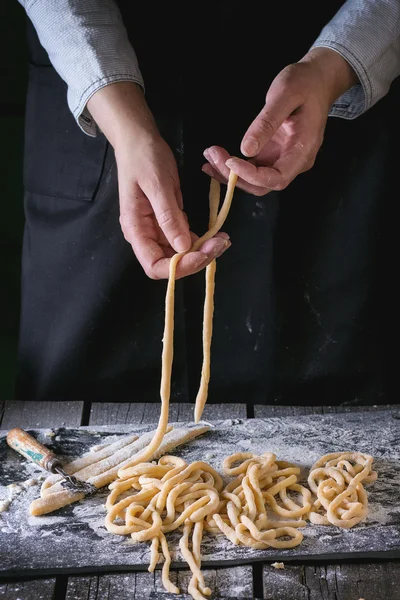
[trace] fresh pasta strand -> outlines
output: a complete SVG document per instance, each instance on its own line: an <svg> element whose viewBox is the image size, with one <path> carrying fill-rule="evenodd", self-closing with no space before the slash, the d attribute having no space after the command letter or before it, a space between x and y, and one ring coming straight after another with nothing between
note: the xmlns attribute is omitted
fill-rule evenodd
<svg viewBox="0 0 400 600"><path fill-rule="evenodd" d="M208 388L210 376L211 348L212 332L212 325L214 310L214 297L215 285L216 261L215 259L207 266L205 276L206 286L204 306L203 325L203 360L200 384L195 404L195 422L198 423L201 418L208 395ZM211 179L209 199L210 212L209 221L209 227L213 226L217 218L218 210L220 199L220 185L216 180Z"/></svg>
<svg viewBox="0 0 400 600"><path fill-rule="evenodd" d="M170 269L165 304L165 322L163 340L162 363L162 370L160 391L161 401L161 411L157 429L152 440L147 448L133 456L128 467L132 467L141 462L146 462L154 453L160 445L165 434L168 423L169 406L173 357L174 313L175 283L177 265L181 259L186 253L180 253L173 256L170 262ZM228 215L230 209L237 180L237 175L231 171L229 176L225 199L214 223L205 234L194 243L189 252L197 251L205 241L212 238L222 227ZM122 469L119 473L119 477L124 477L124 473Z"/></svg>

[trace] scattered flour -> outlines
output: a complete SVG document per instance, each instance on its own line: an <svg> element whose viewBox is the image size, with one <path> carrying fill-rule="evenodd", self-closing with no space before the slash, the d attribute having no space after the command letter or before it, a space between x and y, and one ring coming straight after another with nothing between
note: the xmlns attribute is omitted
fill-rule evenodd
<svg viewBox="0 0 400 600"><path fill-rule="evenodd" d="M394 502L400 488L399 453L398 444L393 443L392 425L385 416L379 433L376 426L367 422L359 434L359 415L354 423L349 423L349 415L336 415L332 418L325 416L262 419L255 422L239 421L238 425L231 419L219 423L205 436L183 447L176 453L190 462L206 455L212 466L220 471L222 459L228 454L236 451L247 450L255 453L274 452L278 458L309 468L317 458L328 452L355 448L376 455L379 478L375 485L366 487L369 498L369 516L365 523L347 532L339 531L332 527L307 526L304 530L305 538L299 550L305 555L339 553L345 548L355 552L398 549L398 524L400 520L400 504ZM62 567L69 561L79 564L87 564L88 541L94 565L113 565L145 564L149 555L148 549L122 540L120 536L110 536L104 526L106 492L100 492L94 497L67 508L58 514L35 517L29 516L28 507L31 500L39 494L33 485L16 496L12 508L0 518L3 533L10 534L14 554L8 561L19 559L22 565L28 564L26 548L34 547L37 537L44 537L57 566ZM205 535L202 550L205 562L249 559L249 549L233 546L221 537ZM297 554L296 550L264 552L250 550L251 557L256 560L262 555L264 560L281 560ZM105 436L99 441L102 446L108 441L110 431L131 433L128 426L110 430L110 426L104 426ZM23 477L39 478L38 467L25 463ZM0 497L7 495L5 486L0 486ZM140 426L137 433L148 430ZM30 540L19 542L27 536ZM171 547L176 546L171 537Z"/></svg>

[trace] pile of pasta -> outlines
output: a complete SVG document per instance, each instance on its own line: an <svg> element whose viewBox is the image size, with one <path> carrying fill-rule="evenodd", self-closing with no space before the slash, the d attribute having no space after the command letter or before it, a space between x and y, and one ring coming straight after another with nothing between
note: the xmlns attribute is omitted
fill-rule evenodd
<svg viewBox="0 0 400 600"><path fill-rule="evenodd" d="M164 456L157 461L118 470L119 479L109 486L111 491L106 503L107 514L105 524L109 532L120 535L130 535L135 542L151 541L151 557L149 571L154 571L160 557L160 548L164 558L162 573L163 585L169 593L181 593L169 578L171 559L166 534L181 528L182 534L179 544L182 555L193 572L188 591L195 600L201 600L212 592L206 587L201 568L201 543L204 530L214 534L223 534L234 544L259 550L269 548L293 548L301 543L303 535L298 528L306 527L308 518L314 523L351 527L365 517L367 509L367 498L361 482L373 482L377 475L372 469L372 457L361 453L340 453L324 456L311 468L308 482L316 497L314 501L310 490L298 483L300 468L276 458L275 454L268 452L260 456L250 453L236 453L224 459L223 466L225 480L207 463L199 461L189 464L175 456ZM327 516L319 514L322 506Z"/></svg>
<svg viewBox="0 0 400 600"><path fill-rule="evenodd" d="M188 465L183 459L172 456L164 456L155 463L143 463L126 470L120 479L110 485L111 492L106 501L107 516L105 522L106 528L112 533L122 535L130 535L135 542L151 541L151 559L149 569L150 573L154 570L159 558L159 546L164 556L162 575L163 585L169 593L180 593L179 589L172 583L169 577L171 558L165 534L175 530L183 525L183 534L180 541L180 549L192 572L193 576L189 584L189 592L195 598L203 598L212 592L205 585L203 576L200 570L200 547L205 520L207 516L215 513L218 509L223 482L218 473L207 463L198 461ZM192 531L192 551L189 550L189 536Z"/></svg>
<svg viewBox="0 0 400 600"><path fill-rule="evenodd" d="M221 532L234 544L247 546L255 549L278 548L292 548L301 543L303 536L297 528L306 526L306 522L300 518L309 513L311 506L311 494L309 490L298 483L300 468L283 461L277 461L274 453L266 453L260 456L249 453L237 453L226 458L223 463L223 470L226 475L235 477L225 487L221 494L221 500L217 511L207 518L207 529L215 533ZM291 521L281 520L280 516ZM291 498L291 493L297 497Z"/></svg>
<svg viewBox="0 0 400 600"><path fill-rule="evenodd" d="M300 468L284 461L278 461L274 453L260 454L238 453L225 458L223 465L224 481L217 471L205 462L197 461L190 464L175 456L164 456L156 462L144 463L119 471L119 479L109 486L111 491L106 502L107 516L104 524L109 532L120 535L130 535L135 542L151 541L151 557L149 571L154 571L160 557L160 548L164 558L162 573L163 585L169 593L181 593L169 577L171 558L166 534L181 528L182 534L179 544L182 555L193 573L187 590L195 600L202 600L212 592L206 585L201 570L201 543L204 530L214 534L223 534L234 544L256 549L277 548L293 548L301 543L303 535L299 529L305 527L308 519L317 524L332 524L346 528L352 527L367 515L367 497L361 482L373 482L377 475L372 469L373 457L359 453L340 453L323 456L311 469L308 480L315 499L309 489L299 483ZM320 513L321 508L326 511L326 516Z"/></svg>
<svg viewBox="0 0 400 600"><path fill-rule="evenodd" d="M377 479L377 473L372 469L373 457L359 452L341 452L325 455L311 467L308 482L310 488L316 497L309 516L311 523L325 525L333 525L343 528L350 528L357 524L366 517L368 510L368 504L367 495L362 483L371 483Z"/></svg>

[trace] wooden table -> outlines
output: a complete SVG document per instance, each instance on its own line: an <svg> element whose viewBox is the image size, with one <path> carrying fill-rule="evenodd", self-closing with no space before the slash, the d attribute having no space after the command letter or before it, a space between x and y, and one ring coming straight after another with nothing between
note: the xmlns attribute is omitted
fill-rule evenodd
<svg viewBox="0 0 400 600"><path fill-rule="evenodd" d="M213 597L234 598L262 598L270 600L400 600L400 561L370 562L349 562L344 563L286 564L284 570L278 570L267 564L258 564L215 569L205 569L206 579L214 593ZM1 579L0 584L0 600L150 600L155 593L158 597L177 598L164 593L159 573L129 572L122 573L70 576L63 575L47 578ZM89 406L81 402L50 403L30 402L0 402L0 429L7 429L17 426L25 428L41 428L63 426L148 423L155 423L158 419L160 404L126 403L94 403ZM305 407L255 406L243 404L209 405L204 410L204 419L213 420L228 418L242 418L313 414L381 409L386 407ZM193 404L173 404L170 413L170 421L191 421L193 413ZM175 581L186 589L189 575L187 569L174 572Z"/></svg>

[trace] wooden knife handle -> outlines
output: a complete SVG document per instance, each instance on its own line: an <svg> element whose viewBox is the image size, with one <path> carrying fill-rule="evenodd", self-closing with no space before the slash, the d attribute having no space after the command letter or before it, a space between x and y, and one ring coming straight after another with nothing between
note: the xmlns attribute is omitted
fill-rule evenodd
<svg viewBox="0 0 400 600"><path fill-rule="evenodd" d="M32 436L22 429L18 428L13 428L7 435L7 441L8 445L24 457L40 466L46 470L52 472L55 466L61 466L61 463L54 453L45 446L40 443Z"/></svg>

